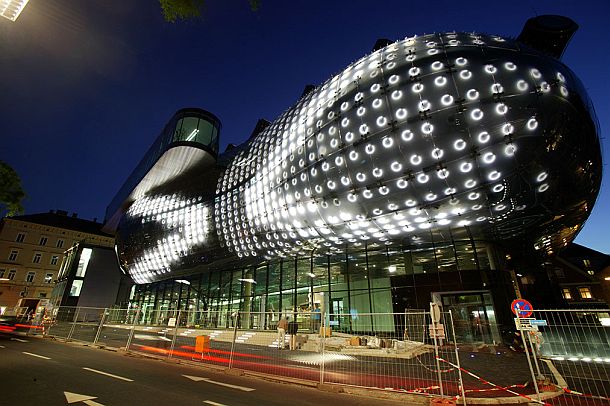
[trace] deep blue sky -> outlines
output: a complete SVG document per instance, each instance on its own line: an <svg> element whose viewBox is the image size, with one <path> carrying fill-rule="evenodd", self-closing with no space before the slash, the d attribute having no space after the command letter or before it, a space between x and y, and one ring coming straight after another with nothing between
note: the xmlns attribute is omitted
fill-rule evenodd
<svg viewBox="0 0 610 406"><path fill-rule="evenodd" d="M610 129L610 1L462 1L280 1L262 0L261 10L252 13L246 0L208 0L204 20L171 24L164 22L156 0L71 0L31 0L16 23L3 19L0 23L0 157L18 170L28 197L25 203L26 214L61 209L79 213L79 217L102 219L107 205L174 111L185 106L201 107L214 113L222 120L221 147L246 140L258 118L274 119L297 100L306 84L318 84L370 51L377 38L401 39L411 35L453 30L483 32L516 37L527 18L540 14L561 14L573 18L580 26L562 59L582 80L598 112L603 139ZM608 165L597 205L576 242L610 254L610 197ZM610 153L603 140L606 164Z"/></svg>

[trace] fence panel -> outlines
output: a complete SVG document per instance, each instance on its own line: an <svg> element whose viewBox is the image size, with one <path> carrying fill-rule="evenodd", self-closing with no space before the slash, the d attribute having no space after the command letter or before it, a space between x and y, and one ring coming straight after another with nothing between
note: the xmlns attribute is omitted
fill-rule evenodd
<svg viewBox="0 0 610 406"><path fill-rule="evenodd" d="M47 331L47 335L52 336L58 338L67 339L72 331L78 310L78 307L60 307L53 310L52 318L52 322L49 327Z"/></svg>
<svg viewBox="0 0 610 406"><path fill-rule="evenodd" d="M103 322L100 329L97 334L97 344L115 348L125 348L129 339L133 325L134 318L136 313L136 309L107 309L103 318Z"/></svg>
<svg viewBox="0 0 610 406"><path fill-rule="evenodd" d="M555 388L563 394L547 401L552 404L571 405L589 405L610 404L610 310L585 310L575 309L573 310L537 310L531 317L545 322L536 322L539 326L535 330L526 333L533 345L534 352L541 358L541 362L548 371L547 376Z"/></svg>
<svg viewBox="0 0 610 406"><path fill-rule="evenodd" d="M106 309L102 308L79 307L75 315L75 321L71 333L68 337L68 339L73 340L94 343L96 336Z"/></svg>

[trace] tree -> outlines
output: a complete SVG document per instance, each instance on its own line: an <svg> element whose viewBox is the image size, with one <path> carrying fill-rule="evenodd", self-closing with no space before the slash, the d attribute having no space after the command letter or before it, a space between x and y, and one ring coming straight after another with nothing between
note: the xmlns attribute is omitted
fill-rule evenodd
<svg viewBox="0 0 610 406"><path fill-rule="evenodd" d="M205 0L159 0L165 21L173 23L178 19L183 20L197 18L201 17L205 3ZM260 0L248 0L252 11L258 11L260 4Z"/></svg>
<svg viewBox="0 0 610 406"><path fill-rule="evenodd" d="M22 188L20 178L13 168L4 162L0 160L0 214L4 213L8 216L22 213L23 211L22 201L25 197L25 193Z"/></svg>

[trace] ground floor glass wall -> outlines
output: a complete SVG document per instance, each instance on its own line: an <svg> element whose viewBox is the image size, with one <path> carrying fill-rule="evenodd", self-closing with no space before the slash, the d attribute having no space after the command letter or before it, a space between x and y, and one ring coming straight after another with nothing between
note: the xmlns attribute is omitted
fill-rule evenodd
<svg viewBox="0 0 610 406"><path fill-rule="evenodd" d="M434 292L480 289L485 285L485 273L496 272L490 259L492 251L485 243L469 240L425 244L404 248L393 246L370 246L358 251L335 255L318 255L265 262L259 265L227 270L205 272L178 280L166 281L137 286L130 303L140 308L142 322L164 324L175 310L191 310L185 323L189 326L229 327L232 312L239 311L253 316L242 319L241 328L273 328L279 314L298 314L312 310L317 302L324 312L330 314L329 322L333 330L349 332L380 332L398 329L391 314L417 309L426 309ZM263 311L276 313L271 318L262 316ZM371 313L388 313L384 316L369 317Z"/></svg>

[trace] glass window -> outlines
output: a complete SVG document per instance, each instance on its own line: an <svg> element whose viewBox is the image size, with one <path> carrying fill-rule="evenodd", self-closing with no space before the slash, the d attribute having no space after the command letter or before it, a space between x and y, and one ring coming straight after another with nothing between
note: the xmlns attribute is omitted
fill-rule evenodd
<svg viewBox="0 0 610 406"><path fill-rule="evenodd" d="M39 245L44 246L45 246L48 240L49 239L45 236L41 236L39 243Z"/></svg>
<svg viewBox="0 0 610 406"><path fill-rule="evenodd" d="M296 311L296 303L294 303L295 299L294 295L295 295L294 285L295 283L295 260L286 259L282 261L281 265L282 269L282 276L281 280L282 286L282 307L284 312L289 312Z"/></svg>
<svg viewBox="0 0 610 406"><path fill-rule="evenodd" d="M0 279L3 278L4 278L5 273L5 269L0 269Z"/></svg>
<svg viewBox="0 0 610 406"><path fill-rule="evenodd" d="M87 248L83 248L82 252L81 253L78 265L76 275L78 277L83 277L85 276L89 261L91 257L92 251L91 249Z"/></svg>
<svg viewBox="0 0 610 406"><path fill-rule="evenodd" d="M40 254L42 253L35 253L33 258L32 261L34 263L40 263L42 255Z"/></svg>
<svg viewBox="0 0 610 406"><path fill-rule="evenodd" d="M58 239L56 245L57 248L63 248L64 242L64 240L62 239Z"/></svg>
<svg viewBox="0 0 610 406"><path fill-rule="evenodd" d="M569 288L563 288L562 291L562 295L564 299L568 300L572 299L572 297L571 292Z"/></svg>
<svg viewBox="0 0 610 406"><path fill-rule="evenodd" d="M75 297L73 296L79 296L82 288L83 280L74 280L71 286L69 296Z"/></svg>
<svg viewBox="0 0 610 406"><path fill-rule="evenodd" d="M45 283L50 284L52 282L53 278L53 273L46 273L44 281Z"/></svg>
<svg viewBox="0 0 610 406"><path fill-rule="evenodd" d="M15 269L11 269L10 271L9 269L8 278L10 280L14 280L16 274L16 270Z"/></svg>
<svg viewBox="0 0 610 406"><path fill-rule="evenodd" d="M592 295L589 287L579 287L579 293L582 299L592 299L593 297Z"/></svg>
<svg viewBox="0 0 610 406"><path fill-rule="evenodd" d="M24 241L25 237L25 233L18 233L15 241L19 243L22 243Z"/></svg>
<svg viewBox="0 0 610 406"><path fill-rule="evenodd" d="M36 274L36 272L32 271L31 271L27 273L26 278L26 282L33 282Z"/></svg>
<svg viewBox="0 0 610 406"><path fill-rule="evenodd" d="M50 264L53 265L57 265L58 261L58 255L53 255L51 258Z"/></svg>
<svg viewBox="0 0 610 406"><path fill-rule="evenodd" d="M18 256L18 250L11 250L8 259L10 261L16 261Z"/></svg>

